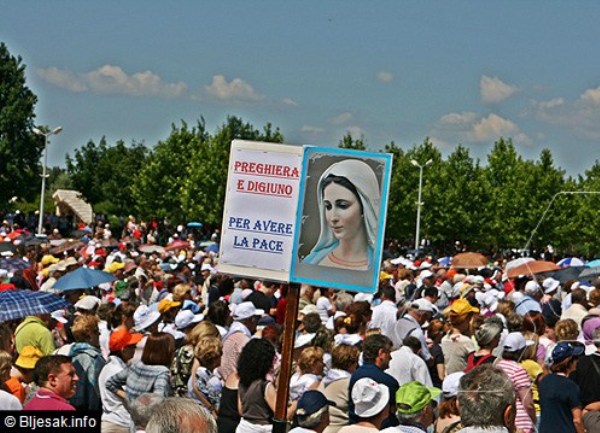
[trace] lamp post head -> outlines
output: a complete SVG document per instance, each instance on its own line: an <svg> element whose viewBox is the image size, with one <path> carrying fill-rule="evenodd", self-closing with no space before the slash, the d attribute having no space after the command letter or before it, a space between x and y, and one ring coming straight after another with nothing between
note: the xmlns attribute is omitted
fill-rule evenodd
<svg viewBox="0 0 600 433"><path fill-rule="evenodd" d="M427 166L431 165L433 161L434 160L430 159L423 165Z"/></svg>
<svg viewBox="0 0 600 433"><path fill-rule="evenodd" d="M39 129L34 127L33 129L32 127L32 132L37 135L44 135L44 133Z"/></svg>
<svg viewBox="0 0 600 433"><path fill-rule="evenodd" d="M412 165L416 167L420 167L419 163L415 160L414 159L410 161Z"/></svg>
<svg viewBox="0 0 600 433"><path fill-rule="evenodd" d="M56 127L54 130L53 129L51 133L55 135L60 133L63 129L62 126L60 126Z"/></svg>

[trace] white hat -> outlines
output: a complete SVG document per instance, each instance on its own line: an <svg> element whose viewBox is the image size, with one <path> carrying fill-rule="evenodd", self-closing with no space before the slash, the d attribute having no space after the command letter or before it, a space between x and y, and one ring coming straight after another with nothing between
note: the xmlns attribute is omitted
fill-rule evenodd
<svg viewBox="0 0 600 433"><path fill-rule="evenodd" d="M364 293L360 292L362 293L357 293L354 297L354 301L357 302L372 302L374 295L369 293Z"/></svg>
<svg viewBox="0 0 600 433"><path fill-rule="evenodd" d="M503 344L504 350L511 352L515 352L524 349L525 347L533 345L534 341L525 339L522 333L518 332L510 332L505 338Z"/></svg>
<svg viewBox="0 0 600 433"><path fill-rule="evenodd" d="M308 314L315 313L319 313L319 311L315 304L307 304L303 309L298 312L298 320L301 320L303 316Z"/></svg>
<svg viewBox="0 0 600 433"><path fill-rule="evenodd" d="M308 333L304 334L301 334L296 337L294 344L294 349L296 349L310 344L313 340L316 335L315 333Z"/></svg>
<svg viewBox="0 0 600 433"><path fill-rule="evenodd" d="M51 311L50 315L52 318L53 319L60 323L64 324L68 322L68 321L65 317L65 311L63 310L56 310L52 312Z"/></svg>
<svg viewBox="0 0 600 433"><path fill-rule="evenodd" d="M101 301L100 299L94 296L88 295L89 296L85 296L75 303L74 307L81 310L90 311L94 310L99 304L100 306Z"/></svg>
<svg viewBox="0 0 600 433"><path fill-rule="evenodd" d="M434 276L433 272L428 269L424 269L426 270L421 271L418 278L423 279L429 278Z"/></svg>
<svg viewBox="0 0 600 433"><path fill-rule="evenodd" d="M424 311L434 313L436 313L436 309L432 303L426 299L422 298L421 298L411 302L410 307L411 308L415 310Z"/></svg>
<svg viewBox="0 0 600 433"><path fill-rule="evenodd" d="M215 271L215 270L210 264L206 263L203 263L201 267L201 272L204 271L210 271L212 273L216 272Z"/></svg>
<svg viewBox="0 0 600 433"><path fill-rule="evenodd" d="M198 323L204 319L204 314L195 314L190 310L180 310L177 314L174 322L177 329L182 330L186 328L192 324Z"/></svg>
<svg viewBox="0 0 600 433"><path fill-rule="evenodd" d="M427 261L420 262L419 269L428 269L432 267L433 266L432 263L431 263Z"/></svg>
<svg viewBox="0 0 600 433"><path fill-rule="evenodd" d="M135 330L139 332L145 329L154 323L160 318L161 314L155 310L151 310L148 306L144 305L140 305L135 311L133 317L135 326Z"/></svg>
<svg viewBox="0 0 600 433"><path fill-rule="evenodd" d="M551 293L557 289L559 287L560 283L559 281L551 277L547 277L542 283L542 285L544 289L544 293L547 294Z"/></svg>
<svg viewBox="0 0 600 433"><path fill-rule="evenodd" d="M459 372L451 373L443 380L442 387L443 396L446 398L457 396L461 377L466 374L460 370Z"/></svg>
<svg viewBox="0 0 600 433"><path fill-rule="evenodd" d="M527 282L524 289L524 293L528 295L532 295L537 293L540 291L540 287L538 283L536 281L532 280Z"/></svg>
<svg viewBox="0 0 600 433"><path fill-rule="evenodd" d="M357 381L352 388L351 393L351 397L355 407L355 412L358 417L363 418L369 418L378 414L388 405L390 396L388 388L384 384L380 384L369 378L362 378Z"/></svg>
<svg viewBox="0 0 600 433"><path fill-rule="evenodd" d="M236 307L233 313L233 319L238 321L246 319L255 316L261 316L264 314L264 310L256 308L252 302L242 302Z"/></svg>
<svg viewBox="0 0 600 433"><path fill-rule="evenodd" d="M247 288L249 289L246 289L242 290L241 295L241 299L244 300L254 292L254 290Z"/></svg>

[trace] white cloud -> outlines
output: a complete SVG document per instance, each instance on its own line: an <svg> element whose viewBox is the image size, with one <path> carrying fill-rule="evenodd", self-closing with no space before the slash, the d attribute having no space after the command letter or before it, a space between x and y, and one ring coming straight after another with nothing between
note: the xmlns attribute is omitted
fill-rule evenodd
<svg viewBox="0 0 600 433"><path fill-rule="evenodd" d="M285 105L292 107L297 107L298 105L298 103L292 99L290 98L284 98L283 100L282 98L282 103Z"/></svg>
<svg viewBox="0 0 600 433"><path fill-rule="evenodd" d="M428 134L436 145L441 146L466 142L481 143L493 141L502 136L507 137L511 137L516 142L528 145L532 144L532 140L525 134L520 129L513 121L501 117L493 113L485 117L481 117L473 112L464 112L460 113L449 113L443 116L437 121L432 129Z"/></svg>
<svg viewBox="0 0 600 433"><path fill-rule="evenodd" d="M353 118L353 114L350 112L344 112L333 118L330 122L337 125L343 124L348 122Z"/></svg>
<svg viewBox="0 0 600 433"><path fill-rule="evenodd" d="M483 75L480 81L480 89L482 101L485 103L498 103L512 96L519 89L515 86L511 85L505 83L496 77L490 77Z"/></svg>
<svg viewBox="0 0 600 433"><path fill-rule="evenodd" d="M393 81L394 77L392 73L387 71L379 71L376 75L377 78L380 82L385 83L389 83Z"/></svg>
<svg viewBox="0 0 600 433"><path fill-rule="evenodd" d="M581 96L581 100L585 102L592 104L590 105L600 106L600 85L599 87L592 89L587 89Z"/></svg>
<svg viewBox="0 0 600 433"><path fill-rule="evenodd" d="M519 127L513 122L503 118L495 114L491 114L487 117L481 119L474 124L469 132L472 141L477 142L484 142L503 136L513 136L519 133Z"/></svg>
<svg viewBox="0 0 600 433"><path fill-rule="evenodd" d="M112 65L105 65L93 71L86 73L74 73L70 71L57 68L40 69L37 72L40 77L49 83L72 92L90 92L103 95L152 96L169 98L182 96L187 91L187 86L184 82L171 83L163 82L161 77L149 70L128 75L121 67Z"/></svg>
<svg viewBox="0 0 600 433"><path fill-rule="evenodd" d="M301 132L312 134L318 134L323 132L325 130L322 128L309 125L303 125L301 128Z"/></svg>
<svg viewBox="0 0 600 433"><path fill-rule="evenodd" d="M356 139L361 138L366 135L365 130L364 130L358 126L354 125L346 129L346 132Z"/></svg>
<svg viewBox="0 0 600 433"><path fill-rule="evenodd" d="M578 139L589 140L600 140L600 85L599 87L587 89L576 99L571 101L561 98L557 98L546 101L533 101L530 109L526 114L530 115L542 122L567 129Z"/></svg>
<svg viewBox="0 0 600 433"><path fill-rule="evenodd" d="M234 78L229 83L223 75L214 75L210 86L205 86L205 90L212 96L218 99L228 101L256 101L264 99L264 96L256 92L250 84L239 78Z"/></svg>

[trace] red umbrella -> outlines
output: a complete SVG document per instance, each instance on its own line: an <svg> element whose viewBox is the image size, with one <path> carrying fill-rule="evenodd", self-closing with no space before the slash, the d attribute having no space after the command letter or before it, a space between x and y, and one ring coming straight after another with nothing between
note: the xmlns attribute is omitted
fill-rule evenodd
<svg viewBox="0 0 600 433"><path fill-rule="evenodd" d="M532 275L545 272L558 270L561 268L553 262L537 260L535 261L531 261L512 268L507 271L507 278L516 278L522 276Z"/></svg>
<svg viewBox="0 0 600 433"><path fill-rule="evenodd" d="M487 266L488 262L487 257L480 253L472 252L466 252L464 253L460 253L456 255L452 258L451 263L452 267L456 268L467 269L476 269L482 267Z"/></svg>
<svg viewBox="0 0 600 433"><path fill-rule="evenodd" d="M180 240L177 240L172 243L168 245L165 247L165 251L174 251L176 250L189 248L190 246L189 242Z"/></svg>

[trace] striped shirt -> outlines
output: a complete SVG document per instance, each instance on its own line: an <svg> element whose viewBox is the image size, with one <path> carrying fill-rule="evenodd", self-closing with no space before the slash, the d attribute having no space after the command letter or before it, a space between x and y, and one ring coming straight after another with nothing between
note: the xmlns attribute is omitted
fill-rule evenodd
<svg viewBox="0 0 600 433"><path fill-rule="evenodd" d="M531 381L525 369L516 362L511 360L503 359L496 363L496 367L502 369L508 376L512 383L516 393L516 417L515 424L517 428L522 429L525 433L530 433L534 431L534 427L533 423L525 409L523 403L519 397L519 391L524 388L531 392Z"/></svg>
<svg viewBox="0 0 600 433"><path fill-rule="evenodd" d="M154 393L166 397L170 394L169 368L161 365L145 365L140 361L110 377L106 383L106 388L110 391L114 393L126 386L126 396L130 402L144 393Z"/></svg>

